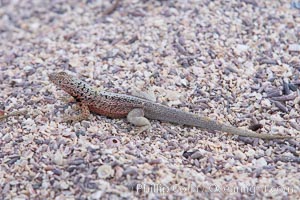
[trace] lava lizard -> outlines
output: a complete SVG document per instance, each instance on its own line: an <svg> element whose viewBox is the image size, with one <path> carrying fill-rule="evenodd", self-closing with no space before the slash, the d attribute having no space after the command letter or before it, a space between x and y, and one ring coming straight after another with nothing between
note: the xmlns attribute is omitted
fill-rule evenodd
<svg viewBox="0 0 300 200"><path fill-rule="evenodd" d="M125 118L126 116L129 122L140 128L137 134L147 130L151 126L148 119L152 119L184 125L194 126L210 131L219 131L246 137L252 137L266 139L286 139L293 138L290 136L285 136L277 134L260 134L252 131L223 124L211 119L186 112L157 103L145 97L140 97L123 94L114 93L102 91L99 91L83 81L82 81L75 77L64 72L57 73L53 73L49 74L50 81L73 97L81 110L81 114L76 116L69 116L64 118L64 122L72 121L73 122L81 121L88 118L91 112L113 118Z"/></svg>

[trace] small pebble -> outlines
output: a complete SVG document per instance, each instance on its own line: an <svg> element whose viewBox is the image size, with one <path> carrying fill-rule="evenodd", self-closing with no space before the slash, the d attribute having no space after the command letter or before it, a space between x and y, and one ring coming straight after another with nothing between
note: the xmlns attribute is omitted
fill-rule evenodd
<svg viewBox="0 0 300 200"><path fill-rule="evenodd" d="M31 75L35 73L35 68L31 67L33 66L28 66L28 65L24 67L24 70L27 76Z"/></svg>
<svg viewBox="0 0 300 200"><path fill-rule="evenodd" d="M265 159L263 158L264 157L260 158L256 160L254 159L252 162L252 163L256 168L260 168L268 165Z"/></svg>
<svg viewBox="0 0 300 200"><path fill-rule="evenodd" d="M99 178L104 179L108 178L112 176L113 176L114 172L114 171L110 165L105 164L101 165L99 168L98 166L97 173Z"/></svg>
<svg viewBox="0 0 300 200"><path fill-rule="evenodd" d="M288 51L293 52L300 52L300 44L290 44L288 48Z"/></svg>
<svg viewBox="0 0 300 200"><path fill-rule="evenodd" d="M113 138L110 138L106 140L105 139L105 144L109 147L113 148L117 147L121 145L121 143L119 139L115 137L111 137Z"/></svg>
<svg viewBox="0 0 300 200"><path fill-rule="evenodd" d="M198 151L194 152L191 156L190 155L191 159L198 159L203 157L204 155Z"/></svg>

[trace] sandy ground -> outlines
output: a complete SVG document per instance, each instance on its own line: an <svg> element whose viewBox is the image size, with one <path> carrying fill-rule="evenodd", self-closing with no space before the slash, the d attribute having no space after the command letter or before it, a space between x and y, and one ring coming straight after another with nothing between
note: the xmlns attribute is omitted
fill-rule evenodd
<svg viewBox="0 0 300 200"><path fill-rule="evenodd" d="M0 122L0 199L104 199L171 198L230 199L262 198L295 199L300 196L299 143L299 97L298 93L300 61L300 13L295 1L274 1L243 0L239 1L192 1L184 0L178 1L130 0L120 1L118 5L106 0L67 1L61 0L50 1L38 0L27 1L3 0L0 4L0 116L27 108L27 113L20 116L13 116ZM67 95L49 82L47 75L55 71L66 71L92 84L100 90L130 94L135 90L154 90L158 102L187 111L206 116L224 123L272 134L278 133L298 137L287 141L265 141L260 139L242 138L218 132L209 132L194 128L153 121L151 131L138 135L133 134L134 128L124 119L111 119L101 116L91 115L90 119L76 124L59 123L64 114L75 115L74 105L65 103L58 98Z"/></svg>

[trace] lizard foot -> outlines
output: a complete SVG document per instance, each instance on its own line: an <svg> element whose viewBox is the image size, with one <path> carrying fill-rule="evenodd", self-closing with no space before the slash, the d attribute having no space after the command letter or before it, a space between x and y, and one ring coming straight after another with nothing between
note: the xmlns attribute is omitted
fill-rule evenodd
<svg viewBox="0 0 300 200"><path fill-rule="evenodd" d="M76 103L76 100L72 97L60 96L58 99L63 102L66 103Z"/></svg>
<svg viewBox="0 0 300 200"><path fill-rule="evenodd" d="M134 131L134 135L138 135L145 131L147 131L151 126L150 125L146 125L135 129Z"/></svg>
<svg viewBox="0 0 300 200"><path fill-rule="evenodd" d="M66 123L72 123L79 122L83 120L88 119L90 112L87 105L83 104L78 104L78 106L81 110L81 114L80 114L76 116L63 116L61 122Z"/></svg>

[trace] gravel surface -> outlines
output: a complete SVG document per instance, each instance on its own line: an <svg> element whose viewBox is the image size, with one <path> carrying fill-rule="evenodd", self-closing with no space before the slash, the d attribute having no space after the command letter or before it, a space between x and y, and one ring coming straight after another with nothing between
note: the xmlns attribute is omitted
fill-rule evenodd
<svg viewBox="0 0 300 200"><path fill-rule="evenodd" d="M123 1L93 0L78 1L72 0L31 0L1 0L0 8L0 117L22 110L19 114L0 121L0 199L102 199L173 198L186 198L217 199L224 198L239 199L252 198L295 199L300 196L299 142L300 120L299 110L300 60L300 5L295 1L269 1L247 0L217 1L127 0ZM208 132L194 128L153 121L151 131L138 135L132 134L134 129L125 119L111 119L101 116L91 115L89 120L74 124L59 123L63 114L76 114L75 106L59 100L65 94L48 81L47 74L55 71L66 71L77 76L103 90L130 94L136 90L152 90L160 103L206 116L221 122L270 134L279 133L299 137L288 141L264 141L259 139L243 138L217 132Z"/></svg>

